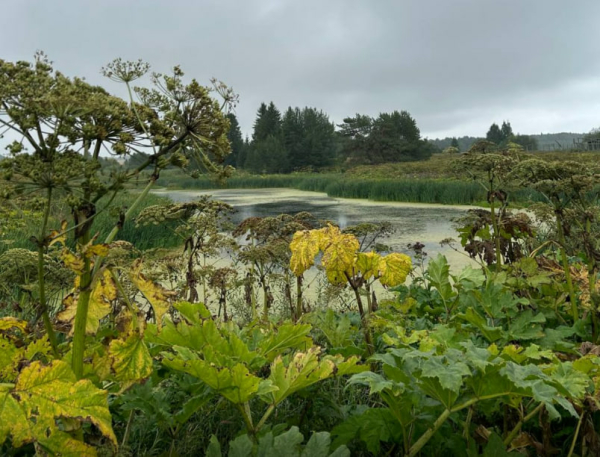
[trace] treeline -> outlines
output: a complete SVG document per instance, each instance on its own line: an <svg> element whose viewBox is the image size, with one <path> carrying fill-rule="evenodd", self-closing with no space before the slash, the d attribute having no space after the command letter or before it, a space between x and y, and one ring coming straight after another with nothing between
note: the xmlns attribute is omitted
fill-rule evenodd
<svg viewBox="0 0 600 457"><path fill-rule="evenodd" d="M589 134L565 132L557 133L522 135L524 134L514 134L510 122L504 121L501 126L495 123L491 125L485 137L474 137L470 136L456 137L448 137L441 139L434 139L429 141L438 149L444 150L450 147L455 147L462 152L468 151L472 145L478 141L486 139L495 143L500 144L510 141L521 145L525 149L530 151L554 149L561 150L568 150L573 148L574 142L582 139L593 137L594 131L590 132Z"/></svg>
<svg viewBox="0 0 600 457"><path fill-rule="evenodd" d="M415 120L407 111L382 113L376 118L360 114L344 119L342 123L336 126L323 111L311 107L299 108L288 107L283 116L273 102L260 106L254 123L252 137L244 139L238 122L234 114L228 114L231 125L229 137L233 152L227 159L227 163L239 169L244 169L253 173L284 173L325 169L334 166L348 166L362 164L378 164L392 162L423 160L429 158L436 149L431 143L422 139Z"/></svg>

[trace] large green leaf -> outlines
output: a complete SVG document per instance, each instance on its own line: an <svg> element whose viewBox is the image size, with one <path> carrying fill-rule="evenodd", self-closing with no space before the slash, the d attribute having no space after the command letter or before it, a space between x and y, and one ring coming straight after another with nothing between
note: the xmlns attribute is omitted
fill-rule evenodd
<svg viewBox="0 0 600 457"><path fill-rule="evenodd" d="M319 360L320 348L313 347L304 353L298 353L286 364L281 356L275 359L271 366L271 372L268 379L279 389L266 396L265 401L270 403L277 404L290 395L317 382L328 378L334 374L335 364L330 360Z"/></svg>
<svg viewBox="0 0 600 457"><path fill-rule="evenodd" d="M449 361L443 356L432 356L424 362L421 373L421 377L433 378L437 378L442 387L458 394L463 383L463 377L471 375L471 371L465 363L453 360Z"/></svg>
<svg viewBox="0 0 600 457"><path fill-rule="evenodd" d="M380 450L381 442L400 442L402 439L402 431L399 423L388 408L370 408L361 414L352 416L347 420L333 429L332 434L335 438L332 447L336 448L340 446L348 444L356 440L364 442L369 452L375 455L380 455Z"/></svg>
<svg viewBox="0 0 600 457"><path fill-rule="evenodd" d="M464 320L470 323L480 330L482 335L491 343L497 341L503 337L504 333L503 329L500 327L495 327L489 326L485 318L480 315L473 308L468 308L465 313L461 314L457 314L456 317Z"/></svg>
<svg viewBox="0 0 600 457"><path fill-rule="evenodd" d="M445 256L438 254L435 258L429 261L427 269L427 276L432 286L437 290L441 297L445 300L451 299L453 294L452 287L450 282L449 265Z"/></svg>
<svg viewBox="0 0 600 457"><path fill-rule="evenodd" d="M261 379L251 374L245 366L241 364L237 364L231 367L218 368L201 359L193 358L187 353L188 358L184 359L180 356L186 353L182 352L178 352L178 356L168 355L163 361L164 365L173 369L185 372L199 379L221 395L236 404L241 404L247 401L257 393Z"/></svg>

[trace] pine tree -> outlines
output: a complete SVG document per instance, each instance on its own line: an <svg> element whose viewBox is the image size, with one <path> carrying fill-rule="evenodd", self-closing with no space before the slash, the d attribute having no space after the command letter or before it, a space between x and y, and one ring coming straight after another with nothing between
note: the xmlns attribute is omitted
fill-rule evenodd
<svg viewBox="0 0 600 457"><path fill-rule="evenodd" d="M486 138L487 140L492 142L496 144L497 145L501 144L503 140L504 139L503 134L499 126L495 123L493 123L490 127L487 133Z"/></svg>
<svg viewBox="0 0 600 457"><path fill-rule="evenodd" d="M456 137L453 137L451 142L450 146L455 148L459 150L460 152L460 148L458 140Z"/></svg>
<svg viewBox="0 0 600 457"><path fill-rule="evenodd" d="M231 153L227 156L225 160L225 164L234 166L238 166L238 159L242 153L244 146L244 142L241 130L236 116L232 113L228 113L227 117L230 123L230 128L228 134L228 139L230 143L231 147Z"/></svg>
<svg viewBox="0 0 600 457"><path fill-rule="evenodd" d="M501 126L502 140L503 143L507 143L514 136L512 128L509 121L504 121Z"/></svg>

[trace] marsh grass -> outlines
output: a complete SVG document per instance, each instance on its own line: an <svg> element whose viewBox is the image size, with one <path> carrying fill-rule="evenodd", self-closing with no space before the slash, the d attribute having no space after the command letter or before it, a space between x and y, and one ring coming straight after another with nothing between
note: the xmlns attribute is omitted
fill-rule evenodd
<svg viewBox="0 0 600 457"><path fill-rule="evenodd" d="M116 239L130 242L138 249L143 250L160 246L166 248L176 247L181 244L180 240L173 235L173 228L166 224L162 224L158 226L144 226L136 227L134 220L141 210L152 205L166 204L170 202L168 198L161 196L149 194L141 205L137 209L130 220L126 221ZM14 227L2 234L0 245L0 254L9 249L16 248L35 249L34 245L30 238L38 235L39 226L41 222L41 213L34 212L33 214L15 214ZM108 234L119 220L119 211L125 211L132 204L137 195L137 191L128 191L122 193L115 198L108 209L98 214L94 220L93 233L98 235L98 241L104 240ZM61 221L67 219L72 225L69 208L63 200L58 200L52 207L49 225L50 229L59 229ZM107 200L101 200L98 205L99 210L105 207ZM73 243L72 235L67 239L68 245Z"/></svg>
<svg viewBox="0 0 600 457"><path fill-rule="evenodd" d="M205 178L193 179L180 174L172 173L159 180L159 185L169 188L210 190L215 189L250 189L273 188L289 188L307 191L323 192L332 197L365 199L384 202L402 202L465 205L486 205L486 194L483 188L475 182L462 180L409 178L391 179L364 179L340 173L318 174L268 175L263 176L251 175L234 176L225 183L221 183ZM532 201L539 201L541 196L530 190L519 190L510 194L513 201L522 204Z"/></svg>

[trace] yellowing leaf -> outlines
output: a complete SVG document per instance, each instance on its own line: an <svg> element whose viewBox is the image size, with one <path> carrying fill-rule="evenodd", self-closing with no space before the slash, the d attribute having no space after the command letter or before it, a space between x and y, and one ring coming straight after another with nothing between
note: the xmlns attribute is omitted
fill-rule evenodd
<svg viewBox="0 0 600 457"><path fill-rule="evenodd" d="M152 358L145 343L138 334L134 333L125 340L114 340L110 343L109 352L112 368L115 374L116 379L127 384L148 378L152 372Z"/></svg>
<svg viewBox="0 0 600 457"><path fill-rule="evenodd" d="M108 407L107 392L97 388L88 380L77 381L68 364L62 361L55 360L50 366L44 366L39 362L34 362L20 373L16 385L0 385L0 444L11 434L13 447L19 447L28 442L37 442L44 448L55 454L70 456L80 455L87 456L96 456L95 449L77 440L57 427L57 418L69 418L93 423L103 435L116 445L116 438L112 429L110 413Z"/></svg>
<svg viewBox="0 0 600 457"><path fill-rule="evenodd" d="M117 298L117 291L115 283L109 270L104 270L99 279L95 281L89 303L86 325L86 334L95 334L98 330L100 324L100 320L104 318L110 313L111 309L110 302ZM74 292L63 298L63 305L65 309L57 315L57 319L62 322L73 323L77 309L78 294ZM79 282L76 277L76 288Z"/></svg>
<svg viewBox="0 0 600 457"><path fill-rule="evenodd" d="M329 271L335 277L343 275L345 273L352 275L356 255L359 248L359 243L357 239L354 235L344 234L340 234L330 241L331 243L324 252L322 263L329 275Z"/></svg>
<svg viewBox="0 0 600 457"><path fill-rule="evenodd" d="M169 301L169 297L176 295L175 293L167 290L161 286L147 279L142 273L142 263L140 259L132 265L131 273L131 280L149 302L153 309L156 319L157 328L160 331L162 324L162 319L164 315L168 310L170 306Z"/></svg>
<svg viewBox="0 0 600 457"><path fill-rule="evenodd" d="M62 259L66 267L68 268L80 276L83 272L84 264L84 260L79 256L74 254L66 248L62 252Z"/></svg>
<svg viewBox="0 0 600 457"><path fill-rule="evenodd" d="M85 246L82 250L83 256L90 258L94 256L105 257L109 254L109 246L105 244L101 244L91 245L92 244Z"/></svg>
<svg viewBox="0 0 600 457"><path fill-rule="evenodd" d="M63 233L66 231L68 224L67 220L63 220L61 223L61 227L60 231L54 230L50 233L50 237L51 241L50 240L49 246L51 246L57 243L62 243L60 244L66 245L66 233Z"/></svg>
<svg viewBox="0 0 600 457"><path fill-rule="evenodd" d="M4 317L0 319L0 331L9 329L14 328L18 328L21 330L25 330L27 326L27 322L13 317Z"/></svg>
<svg viewBox="0 0 600 457"><path fill-rule="evenodd" d="M398 253L391 253L381 259L380 266L380 270L382 271L382 275L379 280L382 285L392 287L402 284L406 279L412 268L412 263L410 257L404 254Z"/></svg>
<svg viewBox="0 0 600 457"><path fill-rule="evenodd" d="M292 242L290 243L290 247L292 254L290 261L290 268L296 276L300 276L314 264L314 259L319 251L319 242L320 234L317 230L306 231L300 231L295 233Z"/></svg>
<svg viewBox="0 0 600 457"><path fill-rule="evenodd" d="M366 280L368 280L373 277L379 278L380 274L380 268L381 256L375 252L363 253L362 252L357 254L356 264L356 268Z"/></svg>

